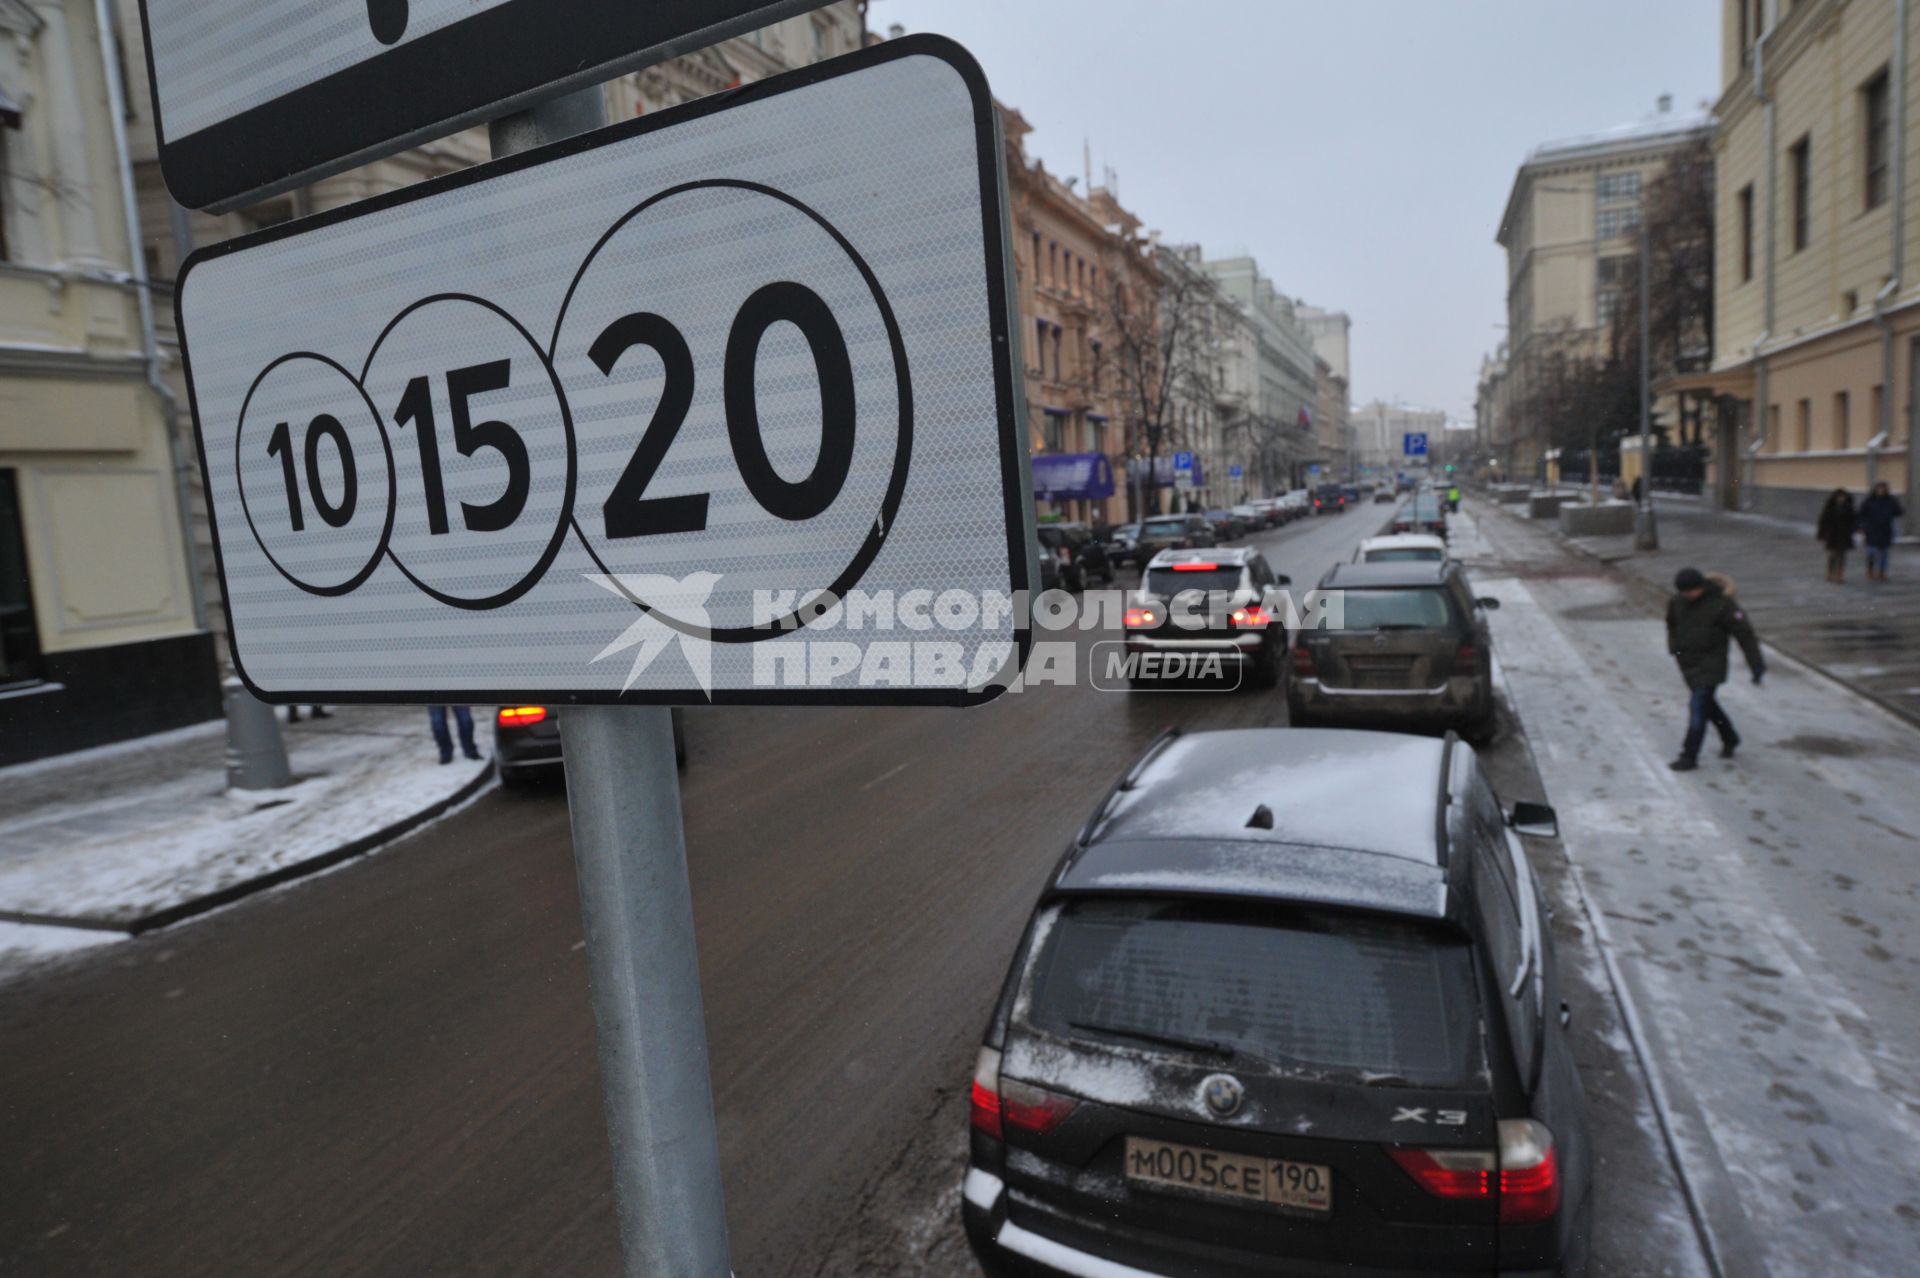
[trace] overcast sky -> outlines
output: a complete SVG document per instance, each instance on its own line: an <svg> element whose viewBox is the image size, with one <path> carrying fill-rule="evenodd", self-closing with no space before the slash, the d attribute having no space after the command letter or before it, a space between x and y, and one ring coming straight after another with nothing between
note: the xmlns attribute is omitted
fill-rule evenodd
<svg viewBox="0 0 1920 1278"><path fill-rule="evenodd" d="M1248 0L873 0L869 23L951 35L980 58L996 96L1019 109L1036 129L1027 145L1057 174L1081 173L1083 140L1092 145L1094 182L1111 165L1122 201L1172 241L1202 243L1211 257L1250 250L1281 291L1353 316L1353 399L1400 398L1470 418L1479 361L1504 336L1504 257L1492 240L1517 166L1533 145L1650 116L1660 93L1672 93L1676 112L1694 110L1718 94L1718 4L1705 0Z"/></svg>

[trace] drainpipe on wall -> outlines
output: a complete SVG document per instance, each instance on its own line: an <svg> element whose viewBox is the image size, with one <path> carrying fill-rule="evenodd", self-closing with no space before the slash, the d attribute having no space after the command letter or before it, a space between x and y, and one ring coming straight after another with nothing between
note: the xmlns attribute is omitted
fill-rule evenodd
<svg viewBox="0 0 1920 1278"><path fill-rule="evenodd" d="M148 383L162 405L195 624L202 631L209 627L193 530L190 479L180 447L178 402L165 384L138 214L138 201L125 127L126 95L112 43L115 33L107 0L95 0L95 13L129 248L130 268L142 333ZM290 769L273 708L253 698L233 675L223 678L223 699L228 725L227 774L229 786L248 789L276 788L290 783Z"/></svg>
<svg viewBox="0 0 1920 1278"><path fill-rule="evenodd" d="M1750 509L1756 504L1757 457L1768 441L1770 415L1768 411L1768 368L1764 348L1771 336L1775 315L1775 293L1777 173L1775 104L1765 85L1765 53L1775 25L1771 23L1755 42L1754 77L1754 96L1764 109L1765 186L1763 313L1763 326L1753 345L1756 370L1755 385L1755 425L1753 442L1746 451L1740 505Z"/></svg>
<svg viewBox="0 0 1920 1278"><path fill-rule="evenodd" d="M1907 0L1895 0L1895 29L1892 60L1895 69L1891 93L1895 105L1890 142L1892 154L1892 187L1890 267L1888 278L1873 299L1873 320L1881 335L1882 373L1881 409L1875 435L1867 444L1866 488L1870 493L1878 478L1879 451L1892 436L1895 389L1894 337L1885 316L1887 304L1902 288L1904 245L1905 126L1907 75L1905 47L1907 19ZM1911 462L1912 444L1909 440L1910 460L1908 486L1910 499L1914 489Z"/></svg>

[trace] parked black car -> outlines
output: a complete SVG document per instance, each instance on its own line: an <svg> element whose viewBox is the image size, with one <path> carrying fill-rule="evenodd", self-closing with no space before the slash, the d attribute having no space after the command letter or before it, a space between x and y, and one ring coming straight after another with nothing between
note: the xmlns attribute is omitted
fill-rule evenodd
<svg viewBox="0 0 1920 1278"><path fill-rule="evenodd" d="M1461 563L1449 560L1338 564L1321 579L1320 591L1341 590L1344 628L1302 630L1296 635L1286 684L1291 723L1298 727L1325 723L1413 730L1455 729L1477 744L1492 739L1497 725L1491 670L1490 634L1485 615L1499 601L1474 598Z"/></svg>
<svg viewBox="0 0 1920 1278"><path fill-rule="evenodd" d="M1082 591L1090 580L1097 578L1109 585L1116 577L1106 544L1095 537L1087 524L1072 522L1055 522L1039 525L1036 531L1044 555L1053 557L1059 567L1062 587L1072 591Z"/></svg>
<svg viewBox="0 0 1920 1278"><path fill-rule="evenodd" d="M1455 741L1355 732L1268 729L1163 735L1109 790L1059 863L1029 920L985 1033L971 1086L969 1166L962 1187L962 1221L988 1275L1305 1275L1321 1278L1424 1274L1581 1275L1587 1267L1593 1176L1584 1102L1557 989L1555 958L1535 878L1515 832L1551 834L1552 810L1526 803L1504 813L1471 749Z"/></svg>

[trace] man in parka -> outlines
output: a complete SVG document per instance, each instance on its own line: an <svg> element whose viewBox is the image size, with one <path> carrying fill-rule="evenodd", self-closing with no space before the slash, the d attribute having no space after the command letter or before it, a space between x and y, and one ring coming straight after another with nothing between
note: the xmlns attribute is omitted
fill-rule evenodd
<svg viewBox="0 0 1920 1278"><path fill-rule="evenodd" d="M1680 773L1696 769L1708 722L1712 723L1721 739L1723 758L1732 758L1741 741L1729 717L1716 701L1716 690L1727 678L1729 670L1728 639L1738 640L1756 685L1761 684L1765 671L1764 659L1755 630L1729 590L1691 566L1676 573L1674 596L1670 599L1667 614L1667 643L1690 690L1689 721L1682 752L1669 766Z"/></svg>

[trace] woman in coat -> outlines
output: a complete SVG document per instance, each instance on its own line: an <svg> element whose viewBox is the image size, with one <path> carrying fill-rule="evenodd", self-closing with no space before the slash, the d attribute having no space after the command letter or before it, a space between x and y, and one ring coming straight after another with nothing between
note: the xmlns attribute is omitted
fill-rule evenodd
<svg viewBox="0 0 1920 1278"><path fill-rule="evenodd" d="M1883 481L1876 484L1871 493L1859 506L1858 520L1866 553L1867 572L1870 580L1886 581L1891 547L1895 537L1895 522L1905 513L1901 502L1891 494L1888 484Z"/></svg>
<svg viewBox="0 0 1920 1278"><path fill-rule="evenodd" d="M1844 489L1836 489L1827 501L1821 512L1816 531L1816 539L1823 543L1827 551L1827 581L1843 583L1847 554L1852 547L1856 520L1855 508L1850 494Z"/></svg>

